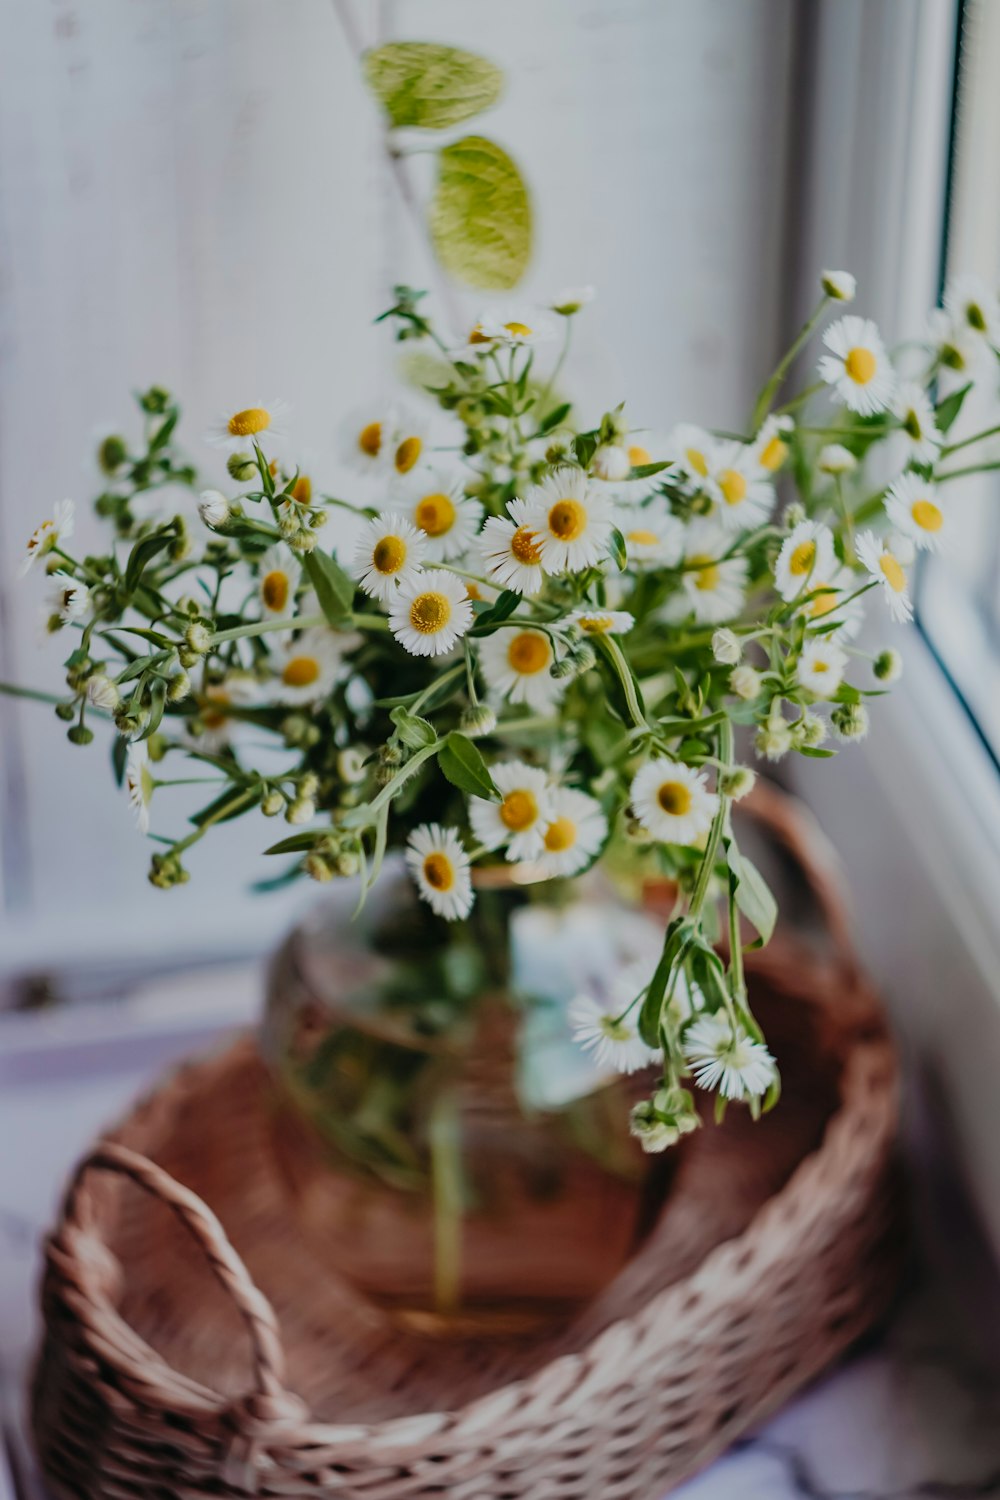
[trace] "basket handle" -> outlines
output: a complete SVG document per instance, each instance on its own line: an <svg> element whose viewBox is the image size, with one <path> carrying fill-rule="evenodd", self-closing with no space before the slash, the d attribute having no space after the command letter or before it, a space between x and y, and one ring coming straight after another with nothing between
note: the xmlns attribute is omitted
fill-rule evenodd
<svg viewBox="0 0 1000 1500"><path fill-rule="evenodd" d="M217 1217L198 1196L149 1159L112 1141L102 1141L78 1165L66 1194L63 1221L87 1229L90 1215L81 1193L84 1177L94 1169L122 1175L167 1206L203 1251L213 1273L240 1313L250 1338L254 1372L253 1396L277 1399L279 1408L289 1396L284 1387L285 1361L277 1320L271 1305L255 1285L242 1260L229 1241Z"/></svg>

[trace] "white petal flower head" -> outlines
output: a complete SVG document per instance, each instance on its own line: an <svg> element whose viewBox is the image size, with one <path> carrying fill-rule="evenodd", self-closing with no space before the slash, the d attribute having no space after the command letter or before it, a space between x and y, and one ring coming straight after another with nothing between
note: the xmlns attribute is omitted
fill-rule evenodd
<svg viewBox="0 0 1000 1500"><path fill-rule="evenodd" d="M906 382L899 387L893 409L894 414L900 421L900 437L910 462L923 466L933 465L937 458L943 441L942 434L937 427L934 407L925 389L915 382Z"/></svg>
<svg viewBox="0 0 1000 1500"><path fill-rule="evenodd" d="M933 484L910 472L902 475L888 488L885 501L886 514L893 527L917 549L934 551L939 548L945 525L945 511L942 507L938 491Z"/></svg>
<svg viewBox="0 0 1000 1500"><path fill-rule="evenodd" d="M145 741L130 743L127 753L124 780L125 789L140 833L148 833L150 825L150 805L154 788L153 776L150 768L148 750Z"/></svg>
<svg viewBox="0 0 1000 1500"><path fill-rule="evenodd" d="M629 503L620 506L617 515L618 528L624 536L629 563L640 568L676 566L683 553L685 530L684 523L671 513L666 500L661 496L654 496L645 502Z"/></svg>
<svg viewBox="0 0 1000 1500"><path fill-rule="evenodd" d="M493 781L501 795L499 802L477 797L469 798L469 820L476 838L488 850L505 847L507 859L513 862L535 859L543 850L543 838L551 816L552 800L549 779L545 770L519 761L510 761L490 767Z"/></svg>
<svg viewBox="0 0 1000 1500"><path fill-rule="evenodd" d="M432 569L418 574L408 583L399 588L392 602L389 620L390 628L396 640L414 656L435 656L448 653L473 624L473 608L465 584L455 575L440 569Z"/></svg>
<svg viewBox="0 0 1000 1500"><path fill-rule="evenodd" d="M595 289L591 284L582 286L562 288L553 298L550 304L551 311L561 316L566 317L572 316L592 301L596 295Z"/></svg>
<svg viewBox="0 0 1000 1500"><path fill-rule="evenodd" d="M813 639L806 644L800 653L796 669L796 675L800 686L817 697L824 699L831 697L840 686L847 663L846 652L832 640L827 637Z"/></svg>
<svg viewBox="0 0 1000 1500"><path fill-rule="evenodd" d="M856 541L856 551L859 560L869 575L878 585L891 617L900 624L912 619L912 604L909 597L906 576L903 563L887 541L880 540L871 530L859 534Z"/></svg>
<svg viewBox="0 0 1000 1500"><path fill-rule="evenodd" d="M815 570L810 580L809 595L801 611L808 620L832 627L827 638L843 642L853 639L860 629L864 615L864 605L862 597L857 597L858 583L856 575L847 567L834 562L828 571L820 573Z"/></svg>
<svg viewBox="0 0 1000 1500"><path fill-rule="evenodd" d="M75 523L75 506L72 500L66 499L55 504L51 518L44 520L37 526L28 539L24 555L18 570L18 576L24 576L33 566L37 560L51 552L59 543L61 539L65 539L72 535Z"/></svg>
<svg viewBox="0 0 1000 1500"><path fill-rule="evenodd" d="M721 628L713 632L711 644L713 656L720 664L735 666L741 661L743 648L739 637L731 630L727 628Z"/></svg>
<svg viewBox="0 0 1000 1500"><path fill-rule="evenodd" d="M854 472L858 466L857 457L843 445L834 443L824 446L819 453L817 463L821 472L834 476L843 476Z"/></svg>
<svg viewBox="0 0 1000 1500"><path fill-rule="evenodd" d="M708 789L704 773L666 757L658 757L645 763L636 774L631 784L630 799L636 818L653 839L672 844L692 845L707 833L718 808L718 796Z"/></svg>
<svg viewBox="0 0 1000 1500"><path fill-rule="evenodd" d="M762 469L771 475L783 467L788 455L788 437L794 429L794 419L787 415L770 415L765 420L751 446L753 461Z"/></svg>
<svg viewBox="0 0 1000 1500"><path fill-rule="evenodd" d="M575 788L559 787L552 792L550 799L550 820L543 837L543 850L537 861L547 877L568 877L578 873L592 862L607 838L608 822L599 801Z"/></svg>
<svg viewBox="0 0 1000 1500"><path fill-rule="evenodd" d="M732 532L750 530L766 521L775 507L775 488L761 468L753 447L735 441L718 445L714 453L714 461L706 487L716 502L715 515L723 529Z"/></svg>
<svg viewBox="0 0 1000 1500"><path fill-rule="evenodd" d="M285 401L276 400L251 406L220 416L205 435L205 441L212 446L229 452L252 451L254 443L263 444L284 439L287 435L287 421L290 409Z"/></svg>
<svg viewBox="0 0 1000 1500"><path fill-rule="evenodd" d="M397 409L395 416L395 429L391 434L386 454L388 472L395 479L401 479L415 471L420 464L426 462L428 455L429 422L423 414L405 407Z"/></svg>
<svg viewBox="0 0 1000 1500"><path fill-rule="evenodd" d="M425 555L430 562L452 561L462 556L478 534L483 515L482 502L464 495L460 484L450 477L430 470L424 470L400 495L400 507L412 523L425 536Z"/></svg>
<svg viewBox="0 0 1000 1500"><path fill-rule="evenodd" d="M626 448L616 443L603 443L598 446L591 461L591 471L595 478L606 482L619 483L628 479L632 468L632 463Z"/></svg>
<svg viewBox="0 0 1000 1500"><path fill-rule="evenodd" d="M526 521L528 507L524 499L514 498L507 505L508 518L490 517L486 520L479 542L484 569L488 577L502 587L525 596L533 596L540 591L544 583L541 551L535 534Z"/></svg>
<svg viewBox="0 0 1000 1500"><path fill-rule="evenodd" d="M612 500L596 490L582 470L569 466L557 468L538 486L531 488L526 497L526 520L536 536L545 572L554 574L579 571L597 564L606 556L614 519Z"/></svg>
<svg viewBox="0 0 1000 1500"><path fill-rule="evenodd" d="M58 617L61 624L66 625L82 622L88 618L92 609L92 600L89 589L83 584L65 577L56 577L50 603L50 613Z"/></svg>
<svg viewBox="0 0 1000 1500"><path fill-rule="evenodd" d="M945 309L959 329L965 330L995 348L1000 342L1000 300L982 279L974 275L962 274L950 280L947 284L943 300Z"/></svg>
<svg viewBox="0 0 1000 1500"><path fill-rule="evenodd" d="M197 506L200 519L208 527L215 528L223 526L232 514L232 509L229 499L220 491L216 489L208 489L201 492Z"/></svg>
<svg viewBox="0 0 1000 1500"><path fill-rule="evenodd" d="M937 308L929 315L927 327L927 340L934 352L939 395L944 397L981 376L990 363L990 347L986 340L975 333L966 323L956 321L945 309Z"/></svg>
<svg viewBox="0 0 1000 1500"><path fill-rule="evenodd" d="M659 1057L641 1039L631 1019L622 1019L606 1011L596 999L588 995L579 995L571 1002L568 1015L574 1038L580 1046L590 1053L599 1067L611 1069L624 1074L630 1074L651 1066Z"/></svg>
<svg viewBox="0 0 1000 1500"><path fill-rule="evenodd" d="M624 634L631 630L635 623L633 615L625 611L590 609L580 609L571 613L568 620L585 634L590 636L612 634Z"/></svg>
<svg viewBox="0 0 1000 1500"><path fill-rule="evenodd" d="M669 619L679 620L692 616L699 624L720 624L738 616L743 608L748 571L747 560L742 557L725 558L733 539L712 520L697 519L687 526L684 549L684 565L680 592L669 602L665 613Z"/></svg>
<svg viewBox="0 0 1000 1500"><path fill-rule="evenodd" d="M775 587L784 600L791 601L814 590L822 579L826 579L836 566L833 534L824 523L806 519L795 526L782 545L775 566Z"/></svg>
<svg viewBox="0 0 1000 1500"><path fill-rule="evenodd" d="M352 565L361 589L368 595L384 602L393 600L400 586L410 586L419 576L427 544L427 537L401 514L395 511L381 514L366 523L357 541Z"/></svg>
<svg viewBox="0 0 1000 1500"><path fill-rule="evenodd" d="M469 335L468 344L475 346L500 347L529 347L550 341L556 336L556 326L552 318L545 312L511 304L486 310L480 315Z"/></svg>
<svg viewBox="0 0 1000 1500"><path fill-rule="evenodd" d="M824 332L823 343L830 352L819 360L818 371L821 379L831 386L838 399L859 415L871 415L886 409L893 400L896 384L895 375L877 327L873 321L850 315L833 324Z"/></svg>
<svg viewBox="0 0 1000 1500"><path fill-rule="evenodd" d="M682 1044L684 1054L700 1087L717 1091L728 1100L740 1100L762 1097L777 1079L777 1068L773 1058L764 1045L752 1039L739 1023L732 1023L724 1013L701 1016L686 1029Z"/></svg>
<svg viewBox="0 0 1000 1500"><path fill-rule="evenodd" d="M715 466L716 440L701 427L690 424L680 424L670 435L670 454L690 483L696 488L700 487Z"/></svg>
<svg viewBox="0 0 1000 1500"><path fill-rule="evenodd" d="M347 413L340 426L340 451L344 462L356 473L381 476L387 473L394 446L394 439L397 429L397 413L391 403L373 400L362 407L358 407Z"/></svg>
<svg viewBox="0 0 1000 1500"><path fill-rule="evenodd" d="M344 654L358 643L358 637L351 635L343 635L324 626L317 626L304 631L297 639L285 645L277 663L276 696L281 703L300 705L312 704L328 696L345 674Z"/></svg>
<svg viewBox="0 0 1000 1500"><path fill-rule="evenodd" d="M450 921L464 919L472 908L474 897L471 881L469 859L461 840L455 830L435 824L425 825L415 828L409 838L406 853L406 860L420 895L438 916Z"/></svg>
<svg viewBox="0 0 1000 1500"><path fill-rule="evenodd" d="M565 692L565 682L552 677L550 671L555 659L552 643L545 633L531 627L517 628L503 627L480 642L480 659L485 680L494 693L509 700L513 704L524 704L542 713L553 706Z"/></svg>
<svg viewBox="0 0 1000 1500"><path fill-rule="evenodd" d="M262 556L258 565L258 585L263 615L267 618L285 618L293 612L301 575L301 566L286 547L274 545Z"/></svg>
<svg viewBox="0 0 1000 1500"><path fill-rule="evenodd" d="M854 300L856 293L856 278L852 273L840 270L822 270L821 275L821 284L825 295L833 300L849 303Z"/></svg>

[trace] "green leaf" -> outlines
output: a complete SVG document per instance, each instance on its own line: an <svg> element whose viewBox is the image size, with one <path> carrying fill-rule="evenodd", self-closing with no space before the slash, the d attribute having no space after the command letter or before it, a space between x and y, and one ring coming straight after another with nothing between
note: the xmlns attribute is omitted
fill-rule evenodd
<svg viewBox="0 0 1000 1500"><path fill-rule="evenodd" d="M670 461L658 461L631 467L629 479L649 478L671 467Z"/></svg>
<svg viewBox="0 0 1000 1500"><path fill-rule="evenodd" d="M503 590L491 605L476 613L475 624L471 634L477 636L490 633L492 627L508 618L521 602L521 596L513 590Z"/></svg>
<svg viewBox="0 0 1000 1500"><path fill-rule="evenodd" d="M441 149L435 194L430 209L429 226L438 259L449 274L467 285L488 291L514 288L526 270L532 251L532 213L529 195L517 166L502 148L484 137L468 136Z"/></svg>
<svg viewBox="0 0 1000 1500"><path fill-rule="evenodd" d="M117 735L112 744L111 756L113 772L116 783L119 788L123 785L129 742L125 736Z"/></svg>
<svg viewBox="0 0 1000 1500"><path fill-rule="evenodd" d="M162 720L166 701L167 683L163 677L153 677L150 689L150 700L148 721L138 739L147 740L156 732Z"/></svg>
<svg viewBox="0 0 1000 1500"><path fill-rule="evenodd" d="M563 403L553 408L538 424L538 434L543 435L560 426L569 414L571 410L571 403Z"/></svg>
<svg viewBox="0 0 1000 1500"><path fill-rule="evenodd" d="M811 758L829 758L833 756L837 753L835 750L816 747L799 747L798 753Z"/></svg>
<svg viewBox="0 0 1000 1500"><path fill-rule="evenodd" d="M609 539L609 551L610 555L620 571L625 571L627 564L627 549L624 536L618 528L612 528Z"/></svg>
<svg viewBox="0 0 1000 1500"><path fill-rule="evenodd" d="M230 787L211 803L190 817L189 822L200 827L209 820L220 823L228 821L241 815L261 800L262 787L251 788L253 796L245 801L234 795L234 788ZM225 811L231 805L231 811Z"/></svg>
<svg viewBox="0 0 1000 1500"><path fill-rule="evenodd" d="M500 795L494 784L486 763L476 745L466 736L453 730L445 740L438 755L440 769L449 782L465 793L496 801L500 800Z"/></svg>
<svg viewBox="0 0 1000 1500"><path fill-rule="evenodd" d="M304 556L306 571L316 593L321 610L330 624L336 626L341 625L352 610L355 592L355 584L331 556L319 547Z"/></svg>
<svg viewBox="0 0 1000 1500"><path fill-rule="evenodd" d="M947 433L957 418L971 386L971 382L953 392L938 404L935 409L936 424L941 433Z"/></svg>
<svg viewBox="0 0 1000 1500"><path fill-rule="evenodd" d="M142 539L134 545L129 556L124 576L124 589L130 595L138 585L144 568L174 540L173 529L169 533L160 533Z"/></svg>
<svg viewBox="0 0 1000 1500"><path fill-rule="evenodd" d="M733 883L733 894L738 908L759 934L759 940L751 946L764 946L772 936L777 918L777 903L766 882L752 862L741 854L735 842L729 841L727 847L727 860Z"/></svg>
<svg viewBox="0 0 1000 1500"><path fill-rule="evenodd" d="M396 727L398 738L410 749L421 749L435 741L438 736L433 726L425 719L411 713L403 706L398 706L390 712L390 719Z"/></svg>
<svg viewBox="0 0 1000 1500"><path fill-rule="evenodd" d="M438 129L454 126L491 107L499 100L503 86L503 72L484 57L458 48L425 42L393 42L367 52L362 61L367 83L386 111L393 126Z"/></svg>
<svg viewBox="0 0 1000 1500"><path fill-rule="evenodd" d="M323 835L320 831L315 830L290 836L271 846L264 851L264 855L277 855L288 853L304 852L313 848Z"/></svg>

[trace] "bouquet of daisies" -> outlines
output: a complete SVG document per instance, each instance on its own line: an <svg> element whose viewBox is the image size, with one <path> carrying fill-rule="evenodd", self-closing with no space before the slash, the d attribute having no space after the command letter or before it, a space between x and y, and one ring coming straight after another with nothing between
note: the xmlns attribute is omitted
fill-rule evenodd
<svg viewBox="0 0 1000 1500"><path fill-rule="evenodd" d="M731 807L752 788L755 771L735 759L736 732L756 757L827 756L868 731L867 703L900 673L898 652L857 644L865 608L890 627L911 617L908 575L917 550L938 548L951 523L950 481L983 466L975 447L991 430L948 436L973 381L995 377L1000 308L984 287L959 281L897 367L871 321L847 314L827 323L815 381L789 395L786 377L815 329L855 296L848 273L825 272L818 309L765 384L744 432L638 429L621 406L586 425L561 393L570 330L591 292L568 290L543 311L507 308L483 315L457 349L439 335L418 294L402 287L385 318L416 352L409 362L429 398L419 409L374 401L344 427L345 454L359 479L348 496L326 494L286 440L280 406L251 406L229 413L210 437L228 452L226 489L204 489L176 441L179 406L159 387L142 394L143 441L104 436L98 454L105 485L95 504L110 533L100 555L75 556L68 501L29 538L25 563L49 576L49 627L70 637L65 694L55 703L73 744L90 743L94 717L113 721L113 763L144 832L160 813L178 759L219 783L181 837L157 830L150 879L164 889L187 880L186 854L217 825L240 815L283 817L292 830L268 849L317 881L356 876L369 888L389 848L402 851L419 896L445 922L463 924L475 906L477 868L511 863L521 882L575 880L599 861L673 881L677 900L658 961L612 1014L592 1005L577 1017L582 1042L628 1069L657 1062L663 1076L631 1121L646 1148L658 1151L698 1124L692 1082L758 1112L777 1098L777 1070L749 1006L743 972L744 920L765 943L776 920L773 897L734 839ZM197 510L151 517L143 497L179 487L198 496ZM720 956L720 912L728 933L728 957Z"/></svg>

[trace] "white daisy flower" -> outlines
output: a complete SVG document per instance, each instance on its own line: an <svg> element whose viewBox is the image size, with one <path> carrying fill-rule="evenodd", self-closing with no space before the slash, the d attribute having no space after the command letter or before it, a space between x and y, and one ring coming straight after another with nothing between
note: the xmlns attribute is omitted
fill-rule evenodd
<svg viewBox="0 0 1000 1500"><path fill-rule="evenodd" d="M765 420L751 445L751 452L754 462L762 469L770 473L774 473L781 469L787 459L788 451L787 437L794 429L794 421L790 415L770 415Z"/></svg>
<svg viewBox="0 0 1000 1500"><path fill-rule="evenodd" d="M399 588L391 604L389 623L393 635L407 651L416 656L437 656L448 652L473 624L473 607L464 582L455 575L440 569L432 569L418 574Z"/></svg>
<svg viewBox="0 0 1000 1500"><path fill-rule="evenodd" d="M549 341L556 336L556 327L551 317L542 311L511 305L486 310L480 315L469 335L468 344L475 345L518 347L528 347Z"/></svg>
<svg viewBox="0 0 1000 1500"><path fill-rule="evenodd" d="M414 830L409 838L405 857L420 895L432 908L437 915L449 921L465 918L472 908L474 897L471 881L469 859L461 840L455 830L435 824L424 824Z"/></svg>
<svg viewBox="0 0 1000 1500"><path fill-rule="evenodd" d="M92 609L92 600L89 589L83 584L64 577L56 577L50 600L50 613L58 618L62 625L78 623L88 618Z"/></svg>
<svg viewBox="0 0 1000 1500"><path fill-rule="evenodd" d="M910 472L902 475L890 485L885 498L885 510L890 523L919 549L933 551L938 549L946 516L939 502L938 492L933 484Z"/></svg>
<svg viewBox="0 0 1000 1500"><path fill-rule="evenodd" d="M818 370L821 379L830 385L839 399L854 411L866 417L884 410L891 404L895 390L895 376L876 324L871 320L849 315L832 324L823 335L823 343L830 352L819 359Z"/></svg>
<svg viewBox="0 0 1000 1500"><path fill-rule="evenodd" d="M543 836L543 851L538 857L538 863L547 877L568 877L576 874L591 862L607 838L608 822L599 801L574 788L561 787L552 791L550 799L550 820Z"/></svg>
<svg viewBox="0 0 1000 1500"><path fill-rule="evenodd" d="M526 596L537 594L545 583L540 549L535 534L526 522L528 508L524 499L514 498L506 506L509 518L490 517L486 520L479 542L484 568L488 576L504 588Z"/></svg>
<svg viewBox="0 0 1000 1500"><path fill-rule="evenodd" d="M381 514L366 523L357 541L353 561L353 569L362 590L370 596L384 602L394 599L399 586L412 584L420 572L427 543L426 535L410 523L403 515L395 511Z"/></svg>
<svg viewBox="0 0 1000 1500"><path fill-rule="evenodd" d="M426 461L428 454L429 423L423 414L401 407L396 414L395 428L387 451L387 466L392 476L403 477L413 472L420 463Z"/></svg>
<svg viewBox="0 0 1000 1500"><path fill-rule="evenodd" d="M538 486L531 488L526 497L526 522L535 533L545 572L552 573L580 571L601 561L606 554L614 519L611 499L595 491L583 471L569 466L557 469Z"/></svg>
<svg viewBox="0 0 1000 1500"><path fill-rule="evenodd" d="M743 647L741 640L732 630L724 627L714 631L710 642L714 659L721 664L733 666L738 665L742 659Z"/></svg>
<svg viewBox="0 0 1000 1500"><path fill-rule="evenodd" d="M674 452L672 436L645 429L638 429L628 435L624 446L632 468L640 468L653 463L672 462Z"/></svg>
<svg viewBox="0 0 1000 1500"><path fill-rule="evenodd" d="M714 461L706 487L716 502L715 515L720 525L728 531L750 530L766 521L774 508L775 488L761 471L753 449L738 442L728 442L717 446L713 455Z"/></svg>
<svg viewBox="0 0 1000 1500"><path fill-rule="evenodd" d="M284 618L294 611L295 598L301 575L301 567L286 547L276 544L263 554L258 563L258 586L264 617Z"/></svg>
<svg viewBox="0 0 1000 1500"><path fill-rule="evenodd" d="M627 480L631 472L632 464L627 449L616 443L602 443L595 449L591 462L591 471L594 477L604 482L617 483Z"/></svg>
<svg viewBox="0 0 1000 1500"><path fill-rule="evenodd" d="M630 791L630 801L636 818L651 837L662 842L691 845L708 831L718 808L718 796L708 789L705 774L666 757L657 757L645 763L634 776Z"/></svg>
<svg viewBox="0 0 1000 1500"><path fill-rule="evenodd" d="M623 634L631 630L635 623L634 616L626 611L591 609L579 609L572 612L568 618L568 623L575 625L586 635Z"/></svg>
<svg viewBox="0 0 1000 1500"><path fill-rule="evenodd" d="M946 287L943 300L944 308L958 327L996 347L1000 341L1000 300L981 278L966 273L950 279Z"/></svg>
<svg viewBox="0 0 1000 1500"><path fill-rule="evenodd" d="M639 1035L631 1018L620 1019L606 1010L596 999L588 995L579 995L569 1004L568 1017L576 1042L590 1053L600 1068L612 1068L621 1073L630 1074L652 1066L660 1055L648 1048Z"/></svg>
<svg viewBox="0 0 1000 1500"><path fill-rule="evenodd" d="M469 820L477 840L488 850L505 847L507 859L512 862L535 859L542 851L544 834L550 821L552 795L547 772L517 760L491 766L491 774L502 800L498 802L471 796L469 804Z"/></svg>
<svg viewBox="0 0 1000 1500"><path fill-rule="evenodd" d="M914 382L906 382L899 388L892 410L901 423L899 437L904 445L909 461L922 466L932 465L937 459L943 438L936 425L934 407L927 393L922 386Z"/></svg>
<svg viewBox="0 0 1000 1500"><path fill-rule="evenodd" d="M530 627L518 628L500 628L480 642L479 651L483 673L490 690L514 704L524 704L538 711L543 711L553 706L562 696L566 683L550 676L550 669L555 659L551 641L545 633Z"/></svg>
<svg viewBox="0 0 1000 1500"><path fill-rule="evenodd" d="M131 743L128 748L124 776L124 785L139 831L144 834L148 833L150 825L150 804L154 789L154 782L149 763L148 747L145 741Z"/></svg>
<svg viewBox="0 0 1000 1500"><path fill-rule="evenodd" d="M717 1090L725 1099L736 1100L762 1097L777 1079L777 1069L773 1058L764 1045L752 1039L739 1023L733 1024L724 1013L702 1015L689 1026L683 1037L683 1051L698 1085L704 1089Z"/></svg>
<svg viewBox="0 0 1000 1500"><path fill-rule="evenodd" d="M691 483L699 488L715 466L716 440L701 427L691 424L680 424L670 435L671 456Z"/></svg>
<svg viewBox="0 0 1000 1500"><path fill-rule="evenodd" d="M907 588L907 581L903 564L888 542L879 539L870 530L859 534L856 540L856 551L859 560L872 579L878 583L891 617L900 624L912 619L912 607Z"/></svg>
<svg viewBox="0 0 1000 1500"><path fill-rule="evenodd" d="M341 635L322 625L305 630L297 639L286 644L277 663L277 680L275 692L278 701L289 704L311 704L326 697L344 674L344 654L358 643L358 637Z"/></svg>
<svg viewBox="0 0 1000 1500"><path fill-rule="evenodd" d="M824 523L806 519L795 526L782 545L775 564L775 586L781 598L788 602L817 587L815 580L828 577L836 565L833 534Z"/></svg>
<svg viewBox="0 0 1000 1500"><path fill-rule="evenodd" d="M75 523L75 506L72 500L66 499L55 504L51 519L44 520L37 526L28 539L24 556L18 570L18 577L25 576L37 560L52 551L60 541L72 535Z"/></svg>
<svg viewBox="0 0 1000 1500"><path fill-rule="evenodd" d="M400 498L400 509L426 538L425 549L427 560L436 562L455 560L466 552L478 533L483 514L482 502L464 495L460 483L432 471L425 471L415 485L412 481Z"/></svg>
<svg viewBox="0 0 1000 1500"><path fill-rule="evenodd" d="M550 304L551 311L563 317L571 316L593 301L596 294L595 288L589 284L584 286L563 288L554 296Z"/></svg>
<svg viewBox="0 0 1000 1500"><path fill-rule="evenodd" d="M382 474L388 466L389 458L394 449L394 440L397 428L397 413L390 403L374 400L365 406L355 408L346 415L340 427L340 450L344 462L357 473Z"/></svg>
<svg viewBox="0 0 1000 1500"><path fill-rule="evenodd" d="M740 557L724 558L732 539L710 520L697 519L687 526L684 549L684 570L681 576L681 590L669 602L665 612L668 618L679 621L691 614L698 623L720 624L738 615L743 607L748 570L747 559Z"/></svg>
<svg viewBox="0 0 1000 1500"><path fill-rule="evenodd" d="M851 272L837 270L822 270L821 275L821 285L824 292L831 299L849 303L854 300L856 293L856 278Z"/></svg>
<svg viewBox="0 0 1000 1500"><path fill-rule="evenodd" d="M284 401L278 400L254 405L219 417L205 435L205 441L212 446L230 452L252 450L254 442L279 439L286 437L286 425L290 409Z"/></svg>
<svg viewBox="0 0 1000 1500"><path fill-rule="evenodd" d="M654 496L645 503L628 503L619 506L617 514L618 528L624 537L629 561L637 567L673 567L680 561L683 551L685 530L683 522L671 513L666 500L661 496Z"/></svg>
<svg viewBox="0 0 1000 1500"><path fill-rule="evenodd" d="M228 520L232 513L232 507L228 498L220 491L216 489L206 489L200 494L197 506L200 519L207 527L216 528L223 526Z"/></svg>
<svg viewBox="0 0 1000 1500"><path fill-rule="evenodd" d="M801 687L820 698L829 698L837 691L847 665L847 654L829 637L811 639L802 649L796 667L796 676Z"/></svg>
<svg viewBox="0 0 1000 1500"><path fill-rule="evenodd" d="M858 459L851 451L841 444L834 443L824 446L820 451L817 462L821 472L834 476L839 475L845 475L854 472L858 466Z"/></svg>
<svg viewBox="0 0 1000 1500"><path fill-rule="evenodd" d="M939 395L944 397L978 377L990 360L990 350L987 341L973 332L967 324L957 323L944 309L938 308L929 313L927 328L927 339L934 352Z"/></svg>
<svg viewBox="0 0 1000 1500"><path fill-rule="evenodd" d="M209 683L197 696L196 722L201 731L190 739L197 748L217 753L229 744L236 720L231 712L233 708L250 705L257 701L260 690L257 680L248 672L231 672L220 682Z"/></svg>
<svg viewBox="0 0 1000 1500"><path fill-rule="evenodd" d="M808 620L837 627L828 632L826 639L846 642L854 638L860 629L864 614L864 603L860 596L856 597L858 586L857 578L850 568L832 562L828 572L813 572L807 592L809 596L802 610Z"/></svg>

